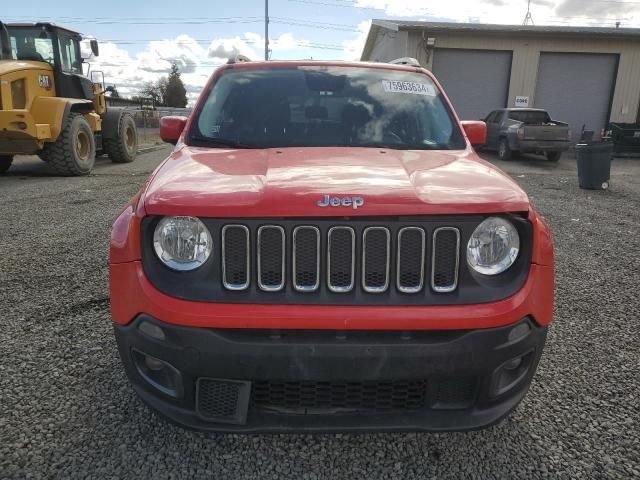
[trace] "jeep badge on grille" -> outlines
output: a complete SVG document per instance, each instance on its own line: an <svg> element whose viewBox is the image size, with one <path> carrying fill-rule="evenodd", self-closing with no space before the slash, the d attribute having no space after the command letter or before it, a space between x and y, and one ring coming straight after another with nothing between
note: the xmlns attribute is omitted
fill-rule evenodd
<svg viewBox="0 0 640 480"><path fill-rule="evenodd" d="M333 197L328 195L324 195L323 199L317 201L317 206L321 207L325 207L329 206L334 207L352 207L354 210L364 205L364 198L359 196L349 197Z"/></svg>

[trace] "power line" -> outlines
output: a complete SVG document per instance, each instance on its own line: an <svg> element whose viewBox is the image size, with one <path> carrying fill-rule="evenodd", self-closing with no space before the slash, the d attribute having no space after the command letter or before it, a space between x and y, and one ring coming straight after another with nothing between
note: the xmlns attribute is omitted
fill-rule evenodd
<svg viewBox="0 0 640 480"><path fill-rule="evenodd" d="M167 39L138 39L134 40L114 39L105 39L101 41L104 43L113 43L117 45L136 45L154 42L170 42L168 43L183 45L195 43L199 45L212 43L215 40L205 39L194 39L191 38L182 40L175 39L171 40ZM295 46L302 47L329 49L342 50L343 46L339 44L322 43L301 40L292 42ZM255 40L247 39L238 37L238 40L244 43L253 45L259 42ZM277 46L279 46L278 38L271 42Z"/></svg>
<svg viewBox="0 0 640 480"><path fill-rule="evenodd" d="M299 3L317 5L329 6L343 8L353 8L365 10L376 10L374 11L386 10L387 6L383 7L373 7L363 6L359 5L354 2L348 2L338 3L342 0L334 0L331 2L322 1L318 0L287 0L290 2L295 3ZM415 9L420 12L419 15L425 15L430 11L426 8Z"/></svg>

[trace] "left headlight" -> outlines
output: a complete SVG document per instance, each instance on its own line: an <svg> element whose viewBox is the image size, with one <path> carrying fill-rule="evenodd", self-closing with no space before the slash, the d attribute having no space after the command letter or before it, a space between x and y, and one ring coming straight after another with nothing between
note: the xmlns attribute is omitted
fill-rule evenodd
<svg viewBox="0 0 640 480"><path fill-rule="evenodd" d="M511 267L517 258L520 248L520 241L518 232L511 222L499 217L491 217L484 220L475 230L469 240L467 247L467 262L472 269L481 274L488 275L498 275Z"/></svg>
<svg viewBox="0 0 640 480"><path fill-rule="evenodd" d="M213 243L211 235L208 229L198 218L185 216L164 217L155 228L153 241L155 253L162 262L171 269L179 271L187 271L196 269L206 262L211 253Z"/></svg>

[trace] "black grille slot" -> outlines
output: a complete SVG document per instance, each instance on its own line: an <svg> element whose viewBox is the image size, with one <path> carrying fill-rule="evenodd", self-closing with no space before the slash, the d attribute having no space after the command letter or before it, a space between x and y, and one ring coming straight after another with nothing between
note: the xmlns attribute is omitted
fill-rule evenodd
<svg viewBox="0 0 640 480"><path fill-rule="evenodd" d="M432 270L432 287L434 291L444 293L453 291L457 288L460 241L460 234L458 229L451 227L443 227L436 230L433 235Z"/></svg>
<svg viewBox="0 0 640 480"><path fill-rule="evenodd" d="M423 288L424 280L425 246L425 233L423 229L415 227L408 227L401 230L398 235L397 284L398 289L404 293L415 293L419 291Z"/></svg>
<svg viewBox="0 0 640 480"><path fill-rule="evenodd" d="M327 276L328 286L331 291L338 292L347 292L353 289L354 283L355 255L355 232L349 227L334 227L329 230L328 237L328 271Z"/></svg>
<svg viewBox="0 0 640 480"><path fill-rule="evenodd" d="M247 227L240 225L228 225L222 228L222 252L223 282L226 288L232 290L243 290L248 287L250 274L249 271L250 266L249 257L249 231Z"/></svg>
<svg viewBox="0 0 640 480"><path fill-rule="evenodd" d="M380 293L386 291L389 281L390 245L390 235L388 230L383 227L373 227L365 229L363 236L363 287L367 292L374 293Z"/></svg>
<svg viewBox="0 0 640 480"><path fill-rule="evenodd" d="M196 411L201 418L211 421L225 423L245 423L250 394L250 382L217 379L199 378L196 385Z"/></svg>
<svg viewBox="0 0 640 480"><path fill-rule="evenodd" d="M306 226L302 226L294 228L293 239L293 266L294 288L299 291L313 291L317 290L319 286L320 242L320 232L316 227Z"/></svg>
<svg viewBox="0 0 640 480"><path fill-rule="evenodd" d="M332 410L373 411L414 410L424 408L426 401L426 380L415 380L413 381L364 382L280 382L262 381L253 383L252 402L255 407L296 410L307 409Z"/></svg>
<svg viewBox="0 0 640 480"><path fill-rule="evenodd" d="M476 382L474 378L455 378L445 378L431 382L430 387L432 391L430 393L431 403L431 407L435 409L452 410L468 408L475 402Z"/></svg>
<svg viewBox="0 0 640 480"><path fill-rule="evenodd" d="M285 237L284 228L277 226L261 226L258 231L258 272L259 286L262 290L269 291L280 291L284 286L285 264Z"/></svg>

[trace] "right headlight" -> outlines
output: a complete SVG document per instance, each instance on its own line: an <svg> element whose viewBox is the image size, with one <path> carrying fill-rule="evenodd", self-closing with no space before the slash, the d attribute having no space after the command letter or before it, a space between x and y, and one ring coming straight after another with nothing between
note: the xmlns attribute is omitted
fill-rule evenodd
<svg viewBox="0 0 640 480"><path fill-rule="evenodd" d="M515 227L508 220L498 217L491 217L484 220L475 230L469 240L467 247L467 262L472 269L481 274L488 275L498 275L511 267L517 258L520 247L519 235Z"/></svg>
<svg viewBox="0 0 640 480"><path fill-rule="evenodd" d="M166 266L174 270L183 271L194 270L204 264L211 254L213 241L210 233L206 226L197 217L177 216L163 218L156 226L153 239L154 249L157 256Z"/></svg>

